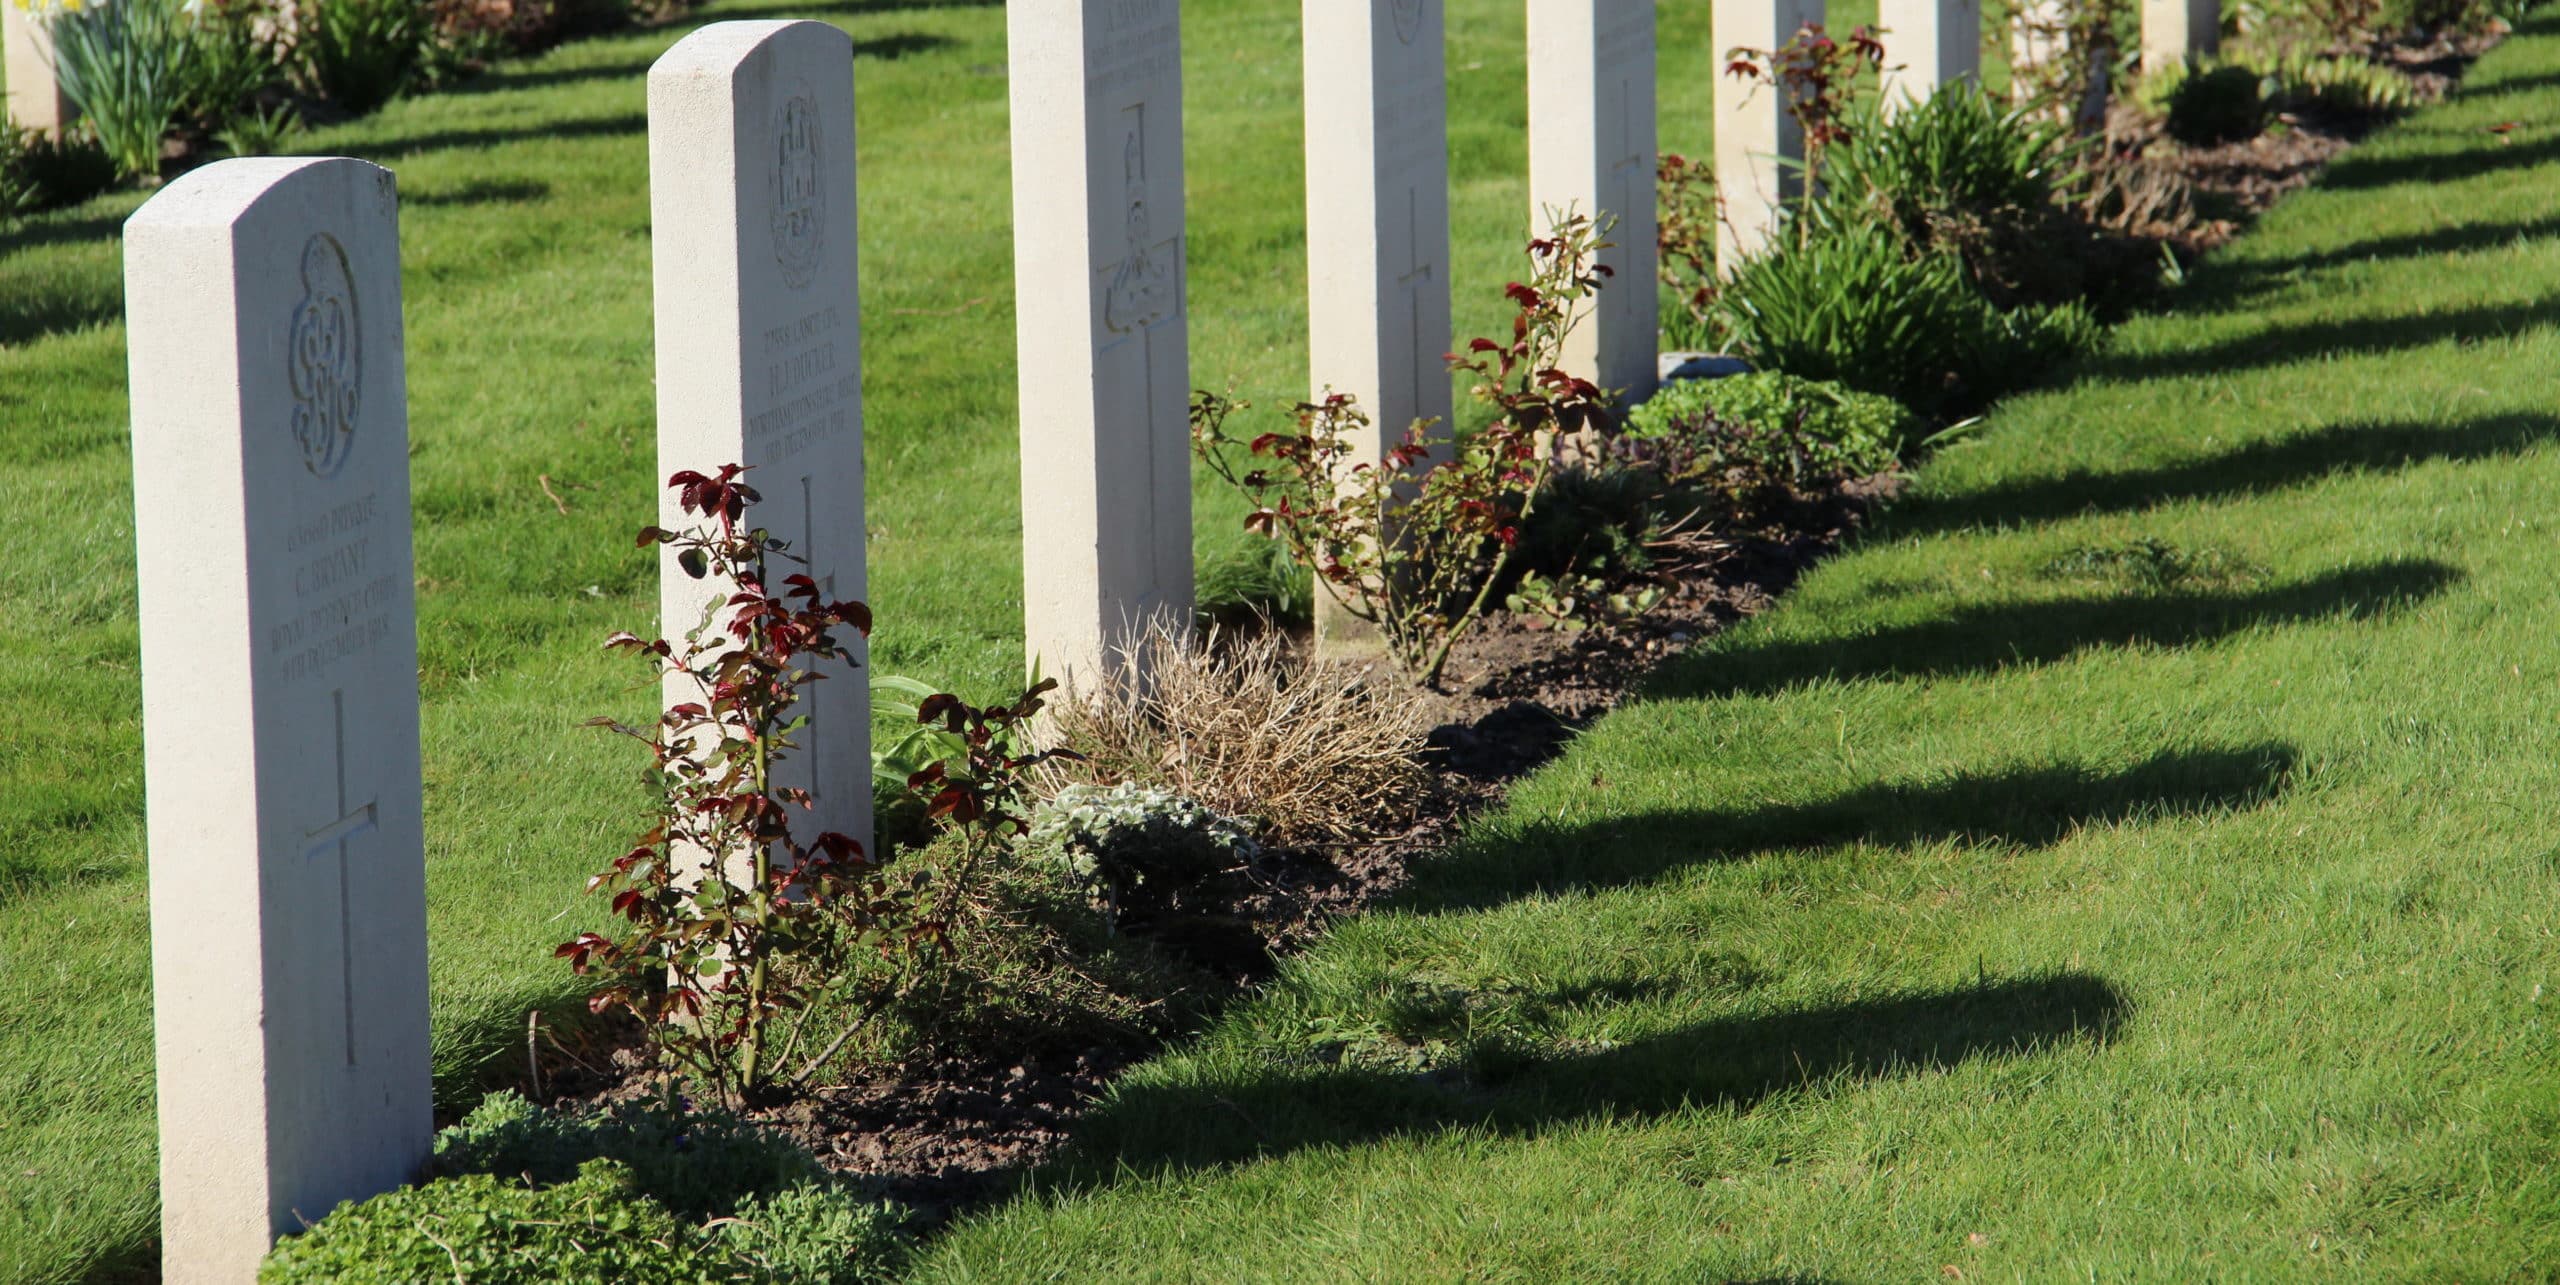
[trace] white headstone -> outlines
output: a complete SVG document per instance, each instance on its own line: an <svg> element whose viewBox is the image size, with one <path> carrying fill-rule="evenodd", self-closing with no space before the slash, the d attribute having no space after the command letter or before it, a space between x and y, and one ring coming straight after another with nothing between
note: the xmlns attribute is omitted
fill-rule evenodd
<svg viewBox="0 0 2560 1285"><path fill-rule="evenodd" d="M432 1130L416 638L396 197L391 172L351 159L232 159L192 171L145 204L125 225L165 1271L170 1281L250 1281L273 1235L407 1180L426 1155Z"/></svg>
<svg viewBox="0 0 2560 1285"><path fill-rule="evenodd" d="M1725 225L1719 241L1719 267L1729 274L1744 256L1759 253L1779 226L1782 211L1800 189L1804 144L1801 127L1787 109L1787 96L1782 87L1725 74L1720 65L1715 80L1715 169ZM1789 42L1805 23L1823 21L1823 0L1730 0L1714 5L1711 20L1712 43L1721 64L1723 52L1739 48L1774 51Z"/></svg>
<svg viewBox="0 0 2560 1285"><path fill-rule="evenodd" d="M1176 0L1013 0L1007 7L1011 93L1027 652L1047 676L1073 682L1118 661L1156 620L1187 626L1193 602L1179 10Z"/></svg>
<svg viewBox="0 0 2560 1285"><path fill-rule="evenodd" d="M710 24L681 40L650 68L648 90L660 484L672 473L739 463L763 500L748 513L807 565L776 561L770 578L806 572L835 598L862 599L866 582L852 41L837 27L809 21L735 21ZM871 846L868 674L836 671L803 690L801 712L809 718L775 783L810 790L814 808L793 818L806 838L832 830ZM684 574L670 549L661 562L661 625L672 640L694 627L721 586ZM681 530L696 524L661 485L659 525ZM669 681L669 703L702 699L690 680ZM847 630L841 640L865 658L861 638Z"/></svg>
<svg viewBox="0 0 2560 1285"><path fill-rule="evenodd" d="M40 19L32 10L19 8L15 0L0 0L0 56L5 56L6 94L5 117L20 127L57 135L76 118L76 110L60 89L52 61L52 45Z"/></svg>
<svg viewBox="0 0 2560 1285"><path fill-rule="evenodd" d="M1550 209L1616 218L1599 262L1614 271L1590 318L1577 328L1565 351L1567 371L1638 399L1654 387L1659 330L1657 231L1654 0L1533 0L1527 11L1531 225L1537 236L1546 234Z"/></svg>
<svg viewBox="0 0 2560 1285"><path fill-rule="evenodd" d="M1981 35L1980 0L1879 0L1878 23L1887 52L1883 81L1884 101L1889 109L1926 101L1940 86L1979 78Z"/></svg>
<svg viewBox="0 0 2560 1285"><path fill-rule="evenodd" d="M1305 0L1304 22L1310 354L1312 388L1351 394L1372 418L1373 440L1362 443L1355 462L1376 463L1419 420L1435 421L1446 434L1452 415L1451 377L1446 362L1452 331L1449 273L1449 215L1443 0ZM1318 594L1317 627L1327 641L1370 636L1373 628L1340 612L1329 595Z"/></svg>
<svg viewBox="0 0 2560 1285"><path fill-rule="evenodd" d="M2191 56L2216 52L2219 46L2220 0L2144 0L2141 17L2142 70L2154 71L2175 65Z"/></svg>
<svg viewBox="0 0 2560 1285"><path fill-rule="evenodd" d="M2066 27L2072 12L2069 0L2019 0L2012 8L2010 19L2011 75L2011 95L2014 102L2023 103L2034 95L2040 70L2066 53L2068 44Z"/></svg>

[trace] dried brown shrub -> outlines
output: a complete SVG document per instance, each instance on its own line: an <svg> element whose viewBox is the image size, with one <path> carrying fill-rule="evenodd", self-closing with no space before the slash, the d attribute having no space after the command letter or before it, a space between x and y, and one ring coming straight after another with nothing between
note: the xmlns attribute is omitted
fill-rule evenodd
<svg viewBox="0 0 2560 1285"><path fill-rule="evenodd" d="M1421 758L1427 732L1419 705L1391 674L1297 658L1275 632L1201 642L1175 627L1159 626L1134 649L1148 658L1149 682L1131 678L1135 666L1115 666L1100 685L1070 691L1052 705L1055 734L1084 760L1050 764L1049 790L1080 780L1108 786L1131 780L1168 788L1225 814L1257 819L1266 843L1283 847L1359 843L1399 832L1411 824L1433 781Z"/></svg>

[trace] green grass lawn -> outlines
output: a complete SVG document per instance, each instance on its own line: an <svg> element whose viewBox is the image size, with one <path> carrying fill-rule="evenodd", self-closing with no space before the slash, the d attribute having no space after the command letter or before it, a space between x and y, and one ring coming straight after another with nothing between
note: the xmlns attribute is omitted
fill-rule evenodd
<svg viewBox="0 0 2560 1285"><path fill-rule="evenodd" d="M2174 317L2136 322L2067 389L2016 401L1922 473L1917 498L1772 617L1687 657L1431 869L1410 907L1351 924L1191 1048L1139 1072L1094 1121L1077 1160L933 1247L924 1276L1632 1275L1819 1279L2291 1275L2490 1278L2560 1259L2560 1067L2547 1019L2560 848L2536 815L2560 790L2552 594L2560 405L2560 24L2547 11L2481 67L2461 98L2376 140L2193 279ZM522 1010L568 990L546 947L589 921L577 886L642 808L627 754L577 721L647 704L594 642L648 615L651 567L626 538L653 511L642 73L674 31L590 41L306 141L400 171L419 540L437 1045L448 1096L521 1037ZM116 227L128 195L0 234L0 644L0 986L0 1282L71 1279L144 1251L155 1219L136 664ZM719 3L705 17L828 15L857 38L873 575L879 666L989 695L1020 665L1002 8L845 0L831 6ZM1293 0L1195 0L1186 6L1194 380L1271 402L1301 391L1304 268ZM1520 5L1461 0L1450 54L1460 332L1490 328L1525 215ZM1663 146L1706 151L1706 7L1663 11ZM2172 541L2201 571L2045 570L2075 548ZM1234 547L1234 506L1201 492L1201 556Z"/></svg>

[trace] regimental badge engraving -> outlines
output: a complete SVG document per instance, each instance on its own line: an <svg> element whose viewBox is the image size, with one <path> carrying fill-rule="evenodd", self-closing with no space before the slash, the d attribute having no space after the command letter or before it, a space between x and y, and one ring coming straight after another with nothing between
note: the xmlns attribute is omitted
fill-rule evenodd
<svg viewBox="0 0 2560 1285"><path fill-rule="evenodd" d="M1122 335L1168 320L1179 306L1178 282L1153 243L1148 205L1144 159L1143 116L1129 134L1124 150L1125 255L1107 290L1104 315L1106 329Z"/></svg>
<svg viewBox="0 0 2560 1285"><path fill-rule="evenodd" d="M783 101L778 108L775 121L776 151L772 192L772 231L775 255L786 285L796 289L812 281L824 255L825 195L821 158L821 127L814 94L803 85Z"/></svg>
<svg viewBox="0 0 2560 1285"><path fill-rule="evenodd" d="M1408 45L1414 42L1420 31L1429 0L1392 0L1392 11L1396 33L1400 42Z"/></svg>
<svg viewBox="0 0 2560 1285"><path fill-rule="evenodd" d="M307 466L318 478L334 477L347 459L358 418L362 377L362 347L359 305L344 248L327 234L314 234L302 252L300 274L305 294L293 312L289 340L289 385L293 398L293 432Z"/></svg>

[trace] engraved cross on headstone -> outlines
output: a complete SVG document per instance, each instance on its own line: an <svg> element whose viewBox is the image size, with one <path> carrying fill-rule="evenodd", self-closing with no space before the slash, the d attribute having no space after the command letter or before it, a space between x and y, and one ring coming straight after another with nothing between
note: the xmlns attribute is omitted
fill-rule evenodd
<svg viewBox="0 0 2560 1285"><path fill-rule="evenodd" d="M343 688L331 692L333 741L332 756L336 817L306 835L303 856L305 860L333 851L337 858L341 960L342 1010L346 1062L350 1067L356 1064L356 1044L353 1032L352 900L347 842L375 828L377 805L371 800L351 806L348 800L344 696Z"/></svg>
<svg viewBox="0 0 2560 1285"><path fill-rule="evenodd" d="M1636 109L1631 78L1622 77L1618 94L1620 119L1616 146L1626 154L1611 165L1609 176L1615 206L1605 212L1625 219L1639 208L1636 202L1647 197L1646 186L1651 183L1653 165L1636 141L1641 136L1636 123Z"/></svg>
<svg viewBox="0 0 2560 1285"><path fill-rule="evenodd" d="M1404 294L1407 305L1411 351L1408 363L1412 411L1418 417L1427 404L1423 392L1426 365L1432 355L1433 345L1424 342L1422 296L1435 271L1435 266L1422 255L1423 242L1419 224L1418 189L1408 185L1407 259L1412 267L1396 279ZM1406 425L1382 424L1376 426L1392 438L1399 439Z"/></svg>
<svg viewBox="0 0 2560 1285"><path fill-rule="evenodd" d="M1095 351L1096 358L1130 343L1137 347L1138 380L1117 390L1124 412L1143 421L1146 460L1165 456L1168 436L1177 433L1188 443L1188 422L1164 423L1156 408L1158 354L1155 341L1156 332L1179 320L1185 303L1180 272L1179 233L1159 239L1153 227L1146 164L1149 134L1146 104L1142 102L1123 109L1123 227L1118 231L1125 250L1121 261L1108 271L1102 299L1105 338ZM1159 527L1158 505L1139 505L1144 531L1137 548L1154 551L1167 536ZM1165 589L1151 570L1146 572L1145 600L1150 602Z"/></svg>

